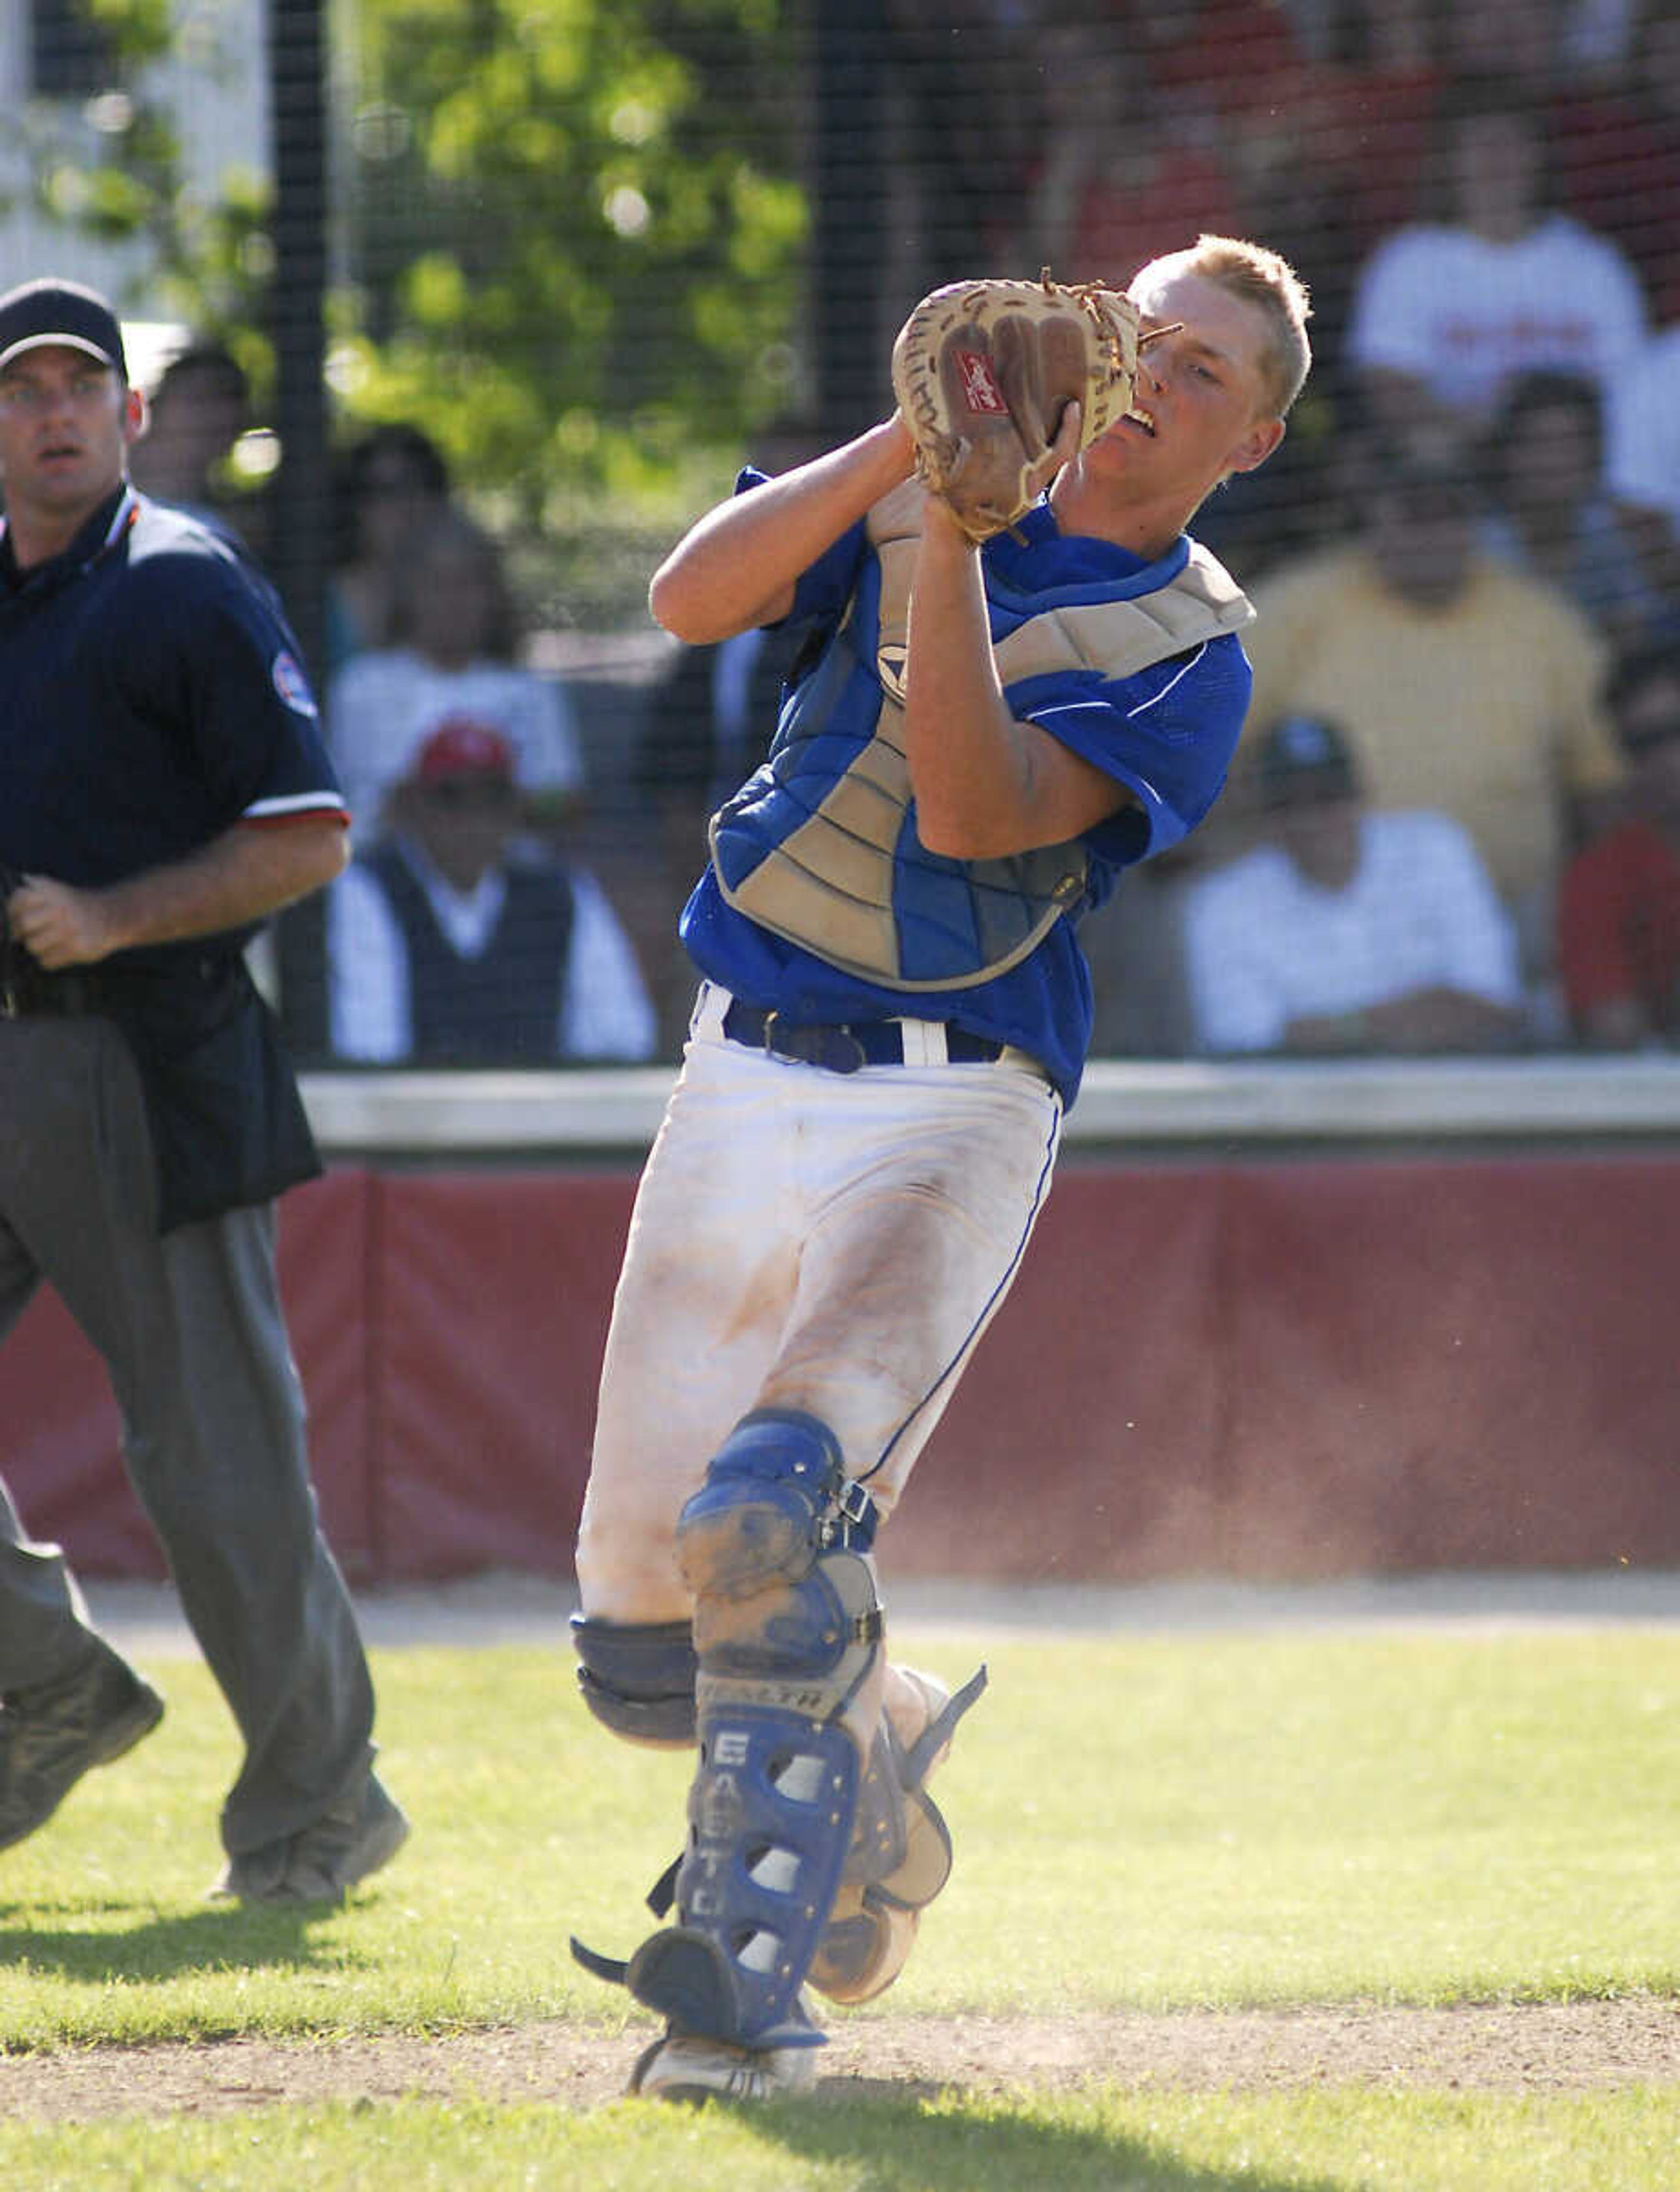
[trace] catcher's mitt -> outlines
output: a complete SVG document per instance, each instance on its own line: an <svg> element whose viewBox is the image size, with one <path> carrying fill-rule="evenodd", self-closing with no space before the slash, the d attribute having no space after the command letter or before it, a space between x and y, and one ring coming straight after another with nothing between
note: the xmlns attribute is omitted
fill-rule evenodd
<svg viewBox="0 0 1680 2192"><path fill-rule="evenodd" d="M1137 309L1125 294L1091 285L1064 286L1052 282L1046 269L1040 281L977 280L936 289L912 311L893 345L892 381L899 408L915 446L918 474L929 491L944 499L971 539L982 541L1011 527L1037 497L1028 476L1049 450L1070 399L1081 403L1081 449L1131 409L1139 346Z"/></svg>

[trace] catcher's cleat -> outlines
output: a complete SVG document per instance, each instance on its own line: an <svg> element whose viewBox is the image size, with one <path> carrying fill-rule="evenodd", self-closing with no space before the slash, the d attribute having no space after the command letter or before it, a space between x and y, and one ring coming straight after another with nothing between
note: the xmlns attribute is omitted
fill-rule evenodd
<svg viewBox="0 0 1680 2192"><path fill-rule="evenodd" d="M684 2033L672 2028L645 2050L634 2066L628 2090L632 2095L699 2104L717 2098L755 2101L794 2097L810 2092L816 2083L817 2049L811 2046L755 2049L704 2036Z"/></svg>
<svg viewBox="0 0 1680 2192"><path fill-rule="evenodd" d="M832 2000L851 2005L873 1999L894 1984L914 1946L920 1912L945 1887L953 1865L952 1840L943 1815L925 1792L925 1781L947 1755L957 1723L980 1696L987 1679L984 1667L954 1697L937 1678L901 1666L894 1670L900 1681L886 1704L865 1773L854 1830L842 1878L808 1975L810 1984Z"/></svg>
<svg viewBox="0 0 1680 2192"><path fill-rule="evenodd" d="M93 1767L114 1761L140 1741L160 1721L165 1710L161 1697L102 1641L97 1640L85 1661L67 1678L9 1691L0 1704L0 1850L20 1841L46 1823L80 1778Z"/></svg>

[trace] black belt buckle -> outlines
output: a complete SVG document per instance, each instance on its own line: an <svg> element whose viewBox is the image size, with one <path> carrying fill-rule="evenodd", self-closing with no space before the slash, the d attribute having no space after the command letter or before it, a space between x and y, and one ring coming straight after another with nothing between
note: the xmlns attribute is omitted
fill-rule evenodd
<svg viewBox="0 0 1680 2192"><path fill-rule="evenodd" d="M863 1043L850 1029L837 1025L781 1027L781 1013L772 1009L766 1014L762 1035L763 1046L766 1053L790 1061L813 1065L832 1071L848 1075L859 1070L868 1061Z"/></svg>

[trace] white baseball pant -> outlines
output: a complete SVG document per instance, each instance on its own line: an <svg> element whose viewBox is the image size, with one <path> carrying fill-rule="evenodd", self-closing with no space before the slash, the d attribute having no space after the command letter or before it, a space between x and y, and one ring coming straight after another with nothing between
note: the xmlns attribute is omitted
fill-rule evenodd
<svg viewBox="0 0 1680 2192"><path fill-rule="evenodd" d="M889 1515L976 1345L1012 1282L1051 1182L1062 1114L1059 1097L1031 1061L865 1066L850 1076L743 1047L720 1034L729 994L708 983L700 991L681 1075L641 1182L612 1312L577 1557L583 1609L589 1618L622 1624L686 1619L692 1608L674 1554L677 1517L730 1429L751 1408L776 1406L807 1411L839 1437L846 1469ZM906 1057L929 1056L943 1047L938 1030L907 1023Z"/></svg>

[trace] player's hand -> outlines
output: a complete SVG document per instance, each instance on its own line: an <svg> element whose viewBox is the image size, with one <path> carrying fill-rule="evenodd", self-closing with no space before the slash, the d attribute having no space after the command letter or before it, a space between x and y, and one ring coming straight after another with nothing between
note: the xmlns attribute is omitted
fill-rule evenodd
<svg viewBox="0 0 1680 2192"><path fill-rule="evenodd" d="M1083 408L1077 400L1070 400L1064 408L1057 432L1043 458L1033 467L1029 476L1034 495L1042 494L1068 463L1071 462L1079 451Z"/></svg>
<svg viewBox="0 0 1680 2192"><path fill-rule="evenodd" d="M1056 437L1042 457L1022 478L1030 483L1034 499L1042 493L1061 470L1079 453L1081 408L1077 401L1070 401L1066 407ZM949 505L939 495L928 494L925 500L921 520L923 536L937 532L977 552L979 544Z"/></svg>
<svg viewBox="0 0 1680 2192"><path fill-rule="evenodd" d="M25 945L39 966L49 972L98 962L119 947L121 941L102 893L76 888L51 878L26 874L5 903L11 935Z"/></svg>

